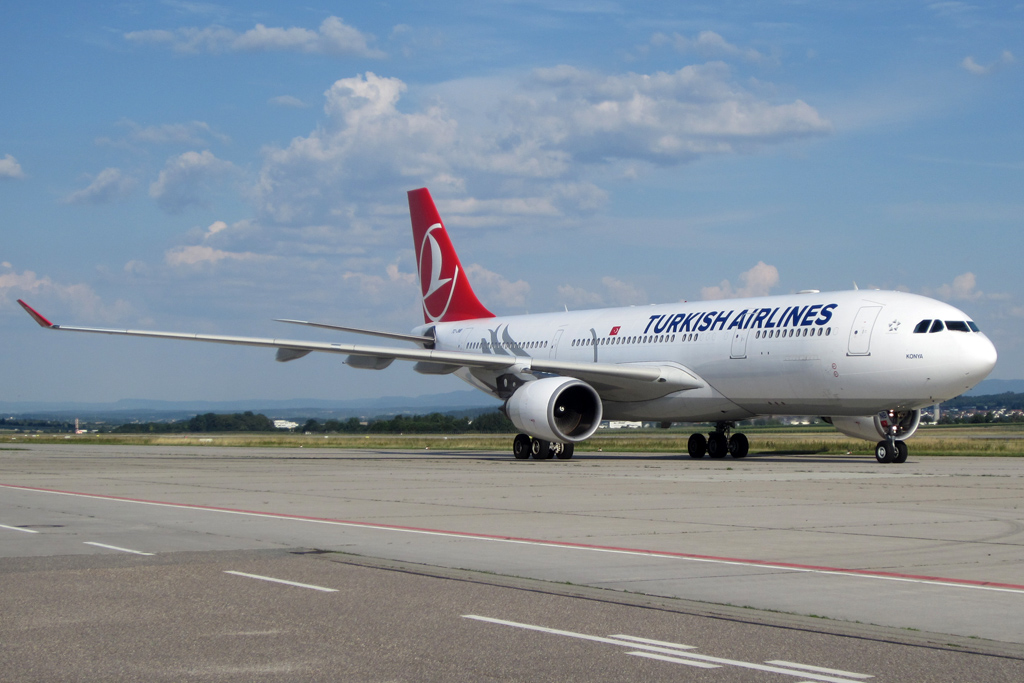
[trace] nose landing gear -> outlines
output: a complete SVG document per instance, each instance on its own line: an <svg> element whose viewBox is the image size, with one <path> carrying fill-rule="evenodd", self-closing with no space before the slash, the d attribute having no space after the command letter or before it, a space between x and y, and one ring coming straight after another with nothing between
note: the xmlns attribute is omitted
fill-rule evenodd
<svg viewBox="0 0 1024 683"><path fill-rule="evenodd" d="M897 440L892 436L883 441L879 441L876 447L875 454L877 462L885 464L890 463L903 463L907 460L908 454L908 449L906 443L901 440Z"/></svg>

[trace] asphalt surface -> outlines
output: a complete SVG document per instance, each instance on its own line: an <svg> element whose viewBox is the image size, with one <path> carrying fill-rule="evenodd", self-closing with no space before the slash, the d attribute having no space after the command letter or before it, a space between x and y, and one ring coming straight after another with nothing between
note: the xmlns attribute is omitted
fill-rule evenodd
<svg viewBox="0 0 1024 683"><path fill-rule="evenodd" d="M800 681L819 680L1024 681L1024 480L1019 459L924 458L886 467L864 458L770 457L708 462L633 455L581 454L569 462L518 462L504 454L21 445L0 445L0 680L593 680Z"/></svg>

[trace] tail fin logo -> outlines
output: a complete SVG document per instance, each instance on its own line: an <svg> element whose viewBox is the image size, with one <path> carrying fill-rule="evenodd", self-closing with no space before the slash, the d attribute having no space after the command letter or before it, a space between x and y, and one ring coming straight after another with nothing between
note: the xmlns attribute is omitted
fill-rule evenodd
<svg viewBox="0 0 1024 683"><path fill-rule="evenodd" d="M443 227L440 223L435 223L428 228L420 245L418 269L419 270L424 312L434 323L444 319L451 305L459 275L459 268L457 263L450 277L442 277L444 268L443 252L432 232ZM424 277L428 272L430 277Z"/></svg>

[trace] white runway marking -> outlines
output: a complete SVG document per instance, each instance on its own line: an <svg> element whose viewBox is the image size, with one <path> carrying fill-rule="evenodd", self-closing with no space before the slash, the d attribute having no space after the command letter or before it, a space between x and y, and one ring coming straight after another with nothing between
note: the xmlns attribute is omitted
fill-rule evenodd
<svg viewBox="0 0 1024 683"><path fill-rule="evenodd" d="M783 660L772 660L765 663L778 665L822 673L848 677L858 679L868 679L875 676L825 668L791 662Z"/></svg>
<svg viewBox="0 0 1024 683"><path fill-rule="evenodd" d="M297 587L315 590L323 592L339 592L335 589L281 579L259 575L230 570L225 570L224 573L281 584Z"/></svg>
<svg viewBox="0 0 1024 683"><path fill-rule="evenodd" d="M637 642L682 650L687 650L696 649L696 647L687 645L650 639L627 635L617 635L619 634L610 636L612 638Z"/></svg>
<svg viewBox="0 0 1024 683"><path fill-rule="evenodd" d="M663 661L682 664L699 668L722 668L718 665L702 662L695 660L691 660L670 656L647 652L638 651L626 652L626 654L636 656Z"/></svg>
<svg viewBox="0 0 1024 683"><path fill-rule="evenodd" d="M122 552L145 556L152 556L156 553L145 552L111 545L95 542L82 542L85 544L103 548Z"/></svg>
<svg viewBox="0 0 1024 683"><path fill-rule="evenodd" d="M740 558L715 557L668 551L613 547L588 544L421 528L379 523L318 518L305 516L136 499L105 495L63 491L16 485L0 484L2 488L143 505L290 521L423 535L489 542L656 558L660 559L748 567L811 574L840 576L851 578L892 581L942 587L1000 592L1024 595L1024 585L928 576L919 576L873 570L826 567L789 563L782 563Z"/></svg>
<svg viewBox="0 0 1024 683"><path fill-rule="evenodd" d="M0 528L9 529L9 530L25 532L26 533L40 533L36 530L0 524Z"/></svg>
<svg viewBox="0 0 1024 683"><path fill-rule="evenodd" d="M466 618L490 623L602 643L629 647L637 649L626 654L705 668L717 668L723 666L730 666L798 677L806 681L820 681L826 683L853 683L852 679L873 678L871 675L850 673L809 665L784 662L785 666L777 666L781 661L762 664L698 654L687 650L695 649L691 646L680 645L636 637L619 635L606 637L595 636L569 631L475 615L462 615ZM648 645L644 643L662 643L659 645Z"/></svg>

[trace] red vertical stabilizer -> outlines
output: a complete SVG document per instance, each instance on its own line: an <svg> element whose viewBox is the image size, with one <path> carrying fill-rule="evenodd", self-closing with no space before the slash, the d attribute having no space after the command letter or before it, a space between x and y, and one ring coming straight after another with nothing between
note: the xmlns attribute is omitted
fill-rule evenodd
<svg viewBox="0 0 1024 683"><path fill-rule="evenodd" d="M427 188L408 191L409 204L425 322L451 322L472 319L495 317L480 302L474 292Z"/></svg>

